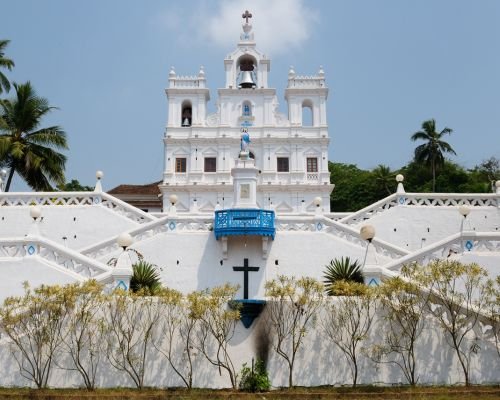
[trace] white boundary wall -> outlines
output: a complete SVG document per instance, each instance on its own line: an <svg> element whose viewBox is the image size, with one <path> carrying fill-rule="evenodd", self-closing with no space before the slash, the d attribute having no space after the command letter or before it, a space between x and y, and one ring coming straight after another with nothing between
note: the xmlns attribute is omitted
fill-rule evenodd
<svg viewBox="0 0 500 400"><path fill-rule="evenodd" d="M321 327L318 322L308 332L303 346L299 349L294 372L294 386L351 385L350 369L343 354L321 331ZM418 340L417 351L419 384L428 385L444 384L449 385L460 384L464 382L462 371L453 349L448 346L442 332L436 324L429 320L428 325ZM238 372L243 363L251 363L252 357L257 357L258 348L266 347L266 341L258 338L270 337L264 333L267 325L264 313L247 329L239 322L229 349ZM478 342L480 349L478 353L472 357L471 380L473 384L500 384L500 358L497 354L492 339L483 339ZM359 360L359 384L377 384L382 385L405 384L404 376L398 368L392 366L377 364L362 355ZM183 387L182 382L165 360L152 346L148 356L145 380L145 386L164 387ZM196 357L193 382L195 387L216 388L231 387L227 373L223 370L220 376L217 368L209 364L201 354ZM3 335L0 341L0 386L29 386L30 382L20 376L17 365L11 354L8 339ZM133 382L128 376L114 369L104 357L98 373L97 387L134 387ZM288 386L288 368L286 362L269 346L267 366L273 387ZM61 370L54 367L49 383L50 387L83 387L83 381L76 372ZM370 331L370 336L364 347L379 342L386 325L379 312Z"/></svg>

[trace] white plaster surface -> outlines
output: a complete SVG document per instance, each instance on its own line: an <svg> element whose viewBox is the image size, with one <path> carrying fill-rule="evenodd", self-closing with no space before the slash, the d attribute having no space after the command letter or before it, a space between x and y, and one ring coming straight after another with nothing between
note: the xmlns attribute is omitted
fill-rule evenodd
<svg viewBox="0 0 500 400"><path fill-rule="evenodd" d="M3 303L6 297L11 296L18 296L24 294L23 282L28 282L33 289L43 284L47 285L56 284L62 285L75 282L76 279L63 271L57 269L35 256L31 256L15 259L0 259L0 303Z"/></svg>
<svg viewBox="0 0 500 400"><path fill-rule="evenodd" d="M139 226L139 224L127 218L99 205L91 206L59 206L41 206L43 220L38 224L40 234L64 246L74 249L79 249L103 240ZM9 206L0 208L0 238L23 238L29 231L33 221L29 214L30 206Z"/></svg>
<svg viewBox="0 0 500 400"><path fill-rule="evenodd" d="M358 228L365 224L372 224L376 230L376 237L384 240L409 250L417 250L440 240L446 237L460 232L463 226L463 231L494 232L500 232L500 208L494 207L471 207L471 212L465 220L458 212L458 207L444 206L397 206L379 213L364 222L357 224Z"/></svg>

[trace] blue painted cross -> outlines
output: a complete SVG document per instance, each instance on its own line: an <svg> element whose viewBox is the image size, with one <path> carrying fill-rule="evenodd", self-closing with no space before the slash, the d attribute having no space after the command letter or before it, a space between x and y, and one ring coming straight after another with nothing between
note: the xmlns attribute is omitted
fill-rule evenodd
<svg viewBox="0 0 500 400"><path fill-rule="evenodd" d="M244 261L244 266L233 266L233 271L240 272L244 272L244 299L248 299L248 277L249 277L248 273L251 272L255 272L259 271L260 267L250 267L247 258L245 258Z"/></svg>

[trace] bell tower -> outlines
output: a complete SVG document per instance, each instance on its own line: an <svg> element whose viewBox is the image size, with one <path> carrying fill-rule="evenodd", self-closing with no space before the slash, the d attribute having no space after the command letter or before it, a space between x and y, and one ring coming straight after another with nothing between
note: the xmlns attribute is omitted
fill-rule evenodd
<svg viewBox="0 0 500 400"><path fill-rule="evenodd" d="M171 67L168 80L170 85L165 91L169 102L168 115L168 127L181 127L185 128L203 125L206 119L207 103L210 99L209 90L206 86L206 81L204 67L201 65L198 75L188 76L180 76L176 74L174 67Z"/></svg>
<svg viewBox="0 0 500 400"><path fill-rule="evenodd" d="M227 56L224 61L226 76L226 81L225 88L232 89L247 89L258 88L263 89L268 88L268 76L270 69L270 60L264 55L257 51L251 24L249 20L253 15L247 11L242 15L246 22L242 25L243 31L240 36L240 40L235 51Z"/></svg>

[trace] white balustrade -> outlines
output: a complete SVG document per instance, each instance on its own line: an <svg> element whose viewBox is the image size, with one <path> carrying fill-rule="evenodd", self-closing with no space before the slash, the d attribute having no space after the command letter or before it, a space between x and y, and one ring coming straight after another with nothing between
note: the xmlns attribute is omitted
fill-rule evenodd
<svg viewBox="0 0 500 400"><path fill-rule="evenodd" d="M397 198L397 194L393 194L371 205L349 215L341 219L339 222L349 225L355 225L364 221L370 218L379 213L387 210L398 205Z"/></svg>
<svg viewBox="0 0 500 400"><path fill-rule="evenodd" d="M500 233L482 232L477 232L465 231L465 232L454 234L440 241L427 246L397 260L384 265L385 268L396 271L401 269L402 266L416 262L421 265L425 265L434 260L441 259L446 259L455 255L476 252L500 252Z"/></svg>
<svg viewBox="0 0 500 400"><path fill-rule="evenodd" d="M102 201L101 205L119 214L140 224L143 224L152 221L156 220L156 218L150 214L143 211L133 206L106 193L101 193Z"/></svg>
<svg viewBox="0 0 500 400"><path fill-rule="evenodd" d="M481 207L497 207L500 202L500 196L496 194L485 194L481 193L475 194L434 193L405 193L403 194L393 194L371 205L351 214L340 220L343 224L355 225L367 220L380 213L397 206L414 206L437 207L456 207L463 205Z"/></svg>
<svg viewBox="0 0 500 400"><path fill-rule="evenodd" d="M307 181L313 181L317 182L319 178L319 174L317 173L307 173Z"/></svg>
<svg viewBox="0 0 500 400"><path fill-rule="evenodd" d="M497 206L497 202L500 198L500 196L492 193L490 194L454 194L442 193L428 194L406 193L406 194L399 196L405 199L404 206L429 206L440 207L465 205L472 206Z"/></svg>
<svg viewBox="0 0 500 400"><path fill-rule="evenodd" d="M34 205L53 206L70 206L93 205L97 199L99 199L101 195L93 192L45 192L27 193L5 192L0 194L0 206L4 207L9 206L30 206Z"/></svg>
<svg viewBox="0 0 500 400"><path fill-rule="evenodd" d="M288 83L288 88L319 88L326 87L324 77L317 75L312 76L294 76L293 78L289 78Z"/></svg>
<svg viewBox="0 0 500 400"><path fill-rule="evenodd" d="M21 239L4 239L0 240L0 257L19 258L33 256L39 257L50 264L56 267L69 272L75 279L83 279L94 278L101 274L112 270L108 266L49 240L44 238L25 238Z"/></svg>
<svg viewBox="0 0 500 400"><path fill-rule="evenodd" d="M39 205L44 207L49 206L64 206L68 207L75 206L102 206L107 208L118 214L141 224L157 219L155 217L120 200L106 193L84 192L48 192L20 193L10 192L10 193L0 193L0 207L10 207Z"/></svg>

